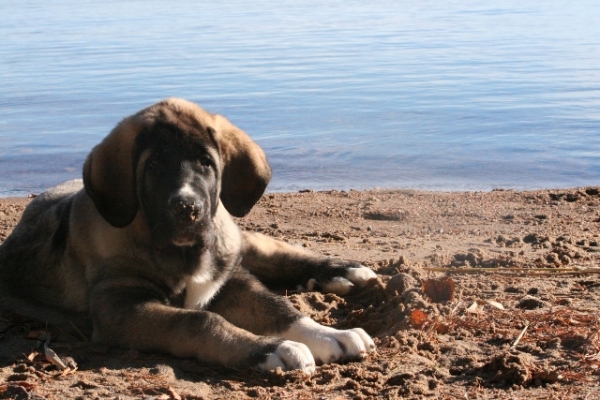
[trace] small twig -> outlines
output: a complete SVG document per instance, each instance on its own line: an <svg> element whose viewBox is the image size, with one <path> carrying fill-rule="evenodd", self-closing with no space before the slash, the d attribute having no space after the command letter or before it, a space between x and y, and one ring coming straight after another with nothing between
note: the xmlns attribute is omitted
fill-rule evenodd
<svg viewBox="0 0 600 400"><path fill-rule="evenodd" d="M75 331L84 341L88 342L90 341L76 325L71 321L69 321L72 327Z"/></svg>
<svg viewBox="0 0 600 400"><path fill-rule="evenodd" d="M451 310L450 315L450 316L454 315L454 314L462 304L462 300L459 300L459 301L455 307Z"/></svg>
<svg viewBox="0 0 600 400"><path fill-rule="evenodd" d="M588 354L584 355L584 359L589 360L594 360L592 361L599 360L600 360L600 352L599 352L595 354Z"/></svg>
<svg viewBox="0 0 600 400"><path fill-rule="evenodd" d="M529 326L529 322L523 329L516 339L514 343L512 344L511 349L514 350L526 332Z"/></svg>

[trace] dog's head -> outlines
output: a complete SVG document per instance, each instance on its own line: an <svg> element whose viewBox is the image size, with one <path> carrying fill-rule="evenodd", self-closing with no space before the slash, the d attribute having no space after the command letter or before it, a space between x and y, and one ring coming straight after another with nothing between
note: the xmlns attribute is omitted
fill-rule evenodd
<svg viewBox="0 0 600 400"><path fill-rule="evenodd" d="M221 116L210 114L195 104L181 99L167 99L123 120L103 141L92 150L85 163L83 173L85 189L101 215L114 227L124 227L130 224L140 211L153 232L158 232L161 241L169 241L177 246L187 246L196 244L198 234L205 230L217 210L219 199L232 215L241 216L247 214L263 193L271 177L271 171L263 151L248 135Z"/></svg>

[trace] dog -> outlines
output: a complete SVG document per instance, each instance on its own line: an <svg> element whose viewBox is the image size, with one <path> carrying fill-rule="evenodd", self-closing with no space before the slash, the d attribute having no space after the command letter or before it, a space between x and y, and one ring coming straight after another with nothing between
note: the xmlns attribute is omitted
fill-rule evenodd
<svg viewBox="0 0 600 400"><path fill-rule="evenodd" d="M179 357L193 357L204 363L244 368L296 370L311 374L316 365L360 358L376 349L374 342L362 328L339 330L321 325L296 310L288 300L269 291L266 286L306 285L342 295L374 278L374 272L358 263L318 255L258 233L240 231L232 218L246 215L262 195L271 177L271 169L263 151L247 134L219 114L211 114L192 102L171 97L122 120L101 143L92 149L83 166L83 179L66 182L39 195L26 208L19 223L0 248L0 290L3 304L27 311L45 308L59 314L63 311L89 315L93 325L92 340L131 349L166 352Z"/></svg>

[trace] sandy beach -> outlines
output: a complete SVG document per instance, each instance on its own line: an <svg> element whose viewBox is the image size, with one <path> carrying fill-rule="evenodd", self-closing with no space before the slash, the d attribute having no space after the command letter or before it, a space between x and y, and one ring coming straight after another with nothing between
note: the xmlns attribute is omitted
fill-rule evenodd
<svg viewBox="0 0 600 400"><path fill-rule="evenodd" d="M317 399L425 398L440 399L600 399L600 323L598 310L600 305L600 188L593 187L557 190L468 192L429 192L406 190L331 191L266 194L248 216L237 221L243 229L258 231L326 255L358 260L375 271L379 277L366 288L343 297L291 288L280 293L318 322L340 328L361 327L374 337L379 350L361 361L319 366L311 377L295 372L266 373L211 367L192 360L107 347L91 342L85 334L47 326L12 313L0 314L0 398L39 399ZM19 219L28 199L0 199L0 241L5 239ZM48 344L62 360L74 359L78 369L61 370L44 359L43 342L50 333L53 340Z"/></svg>

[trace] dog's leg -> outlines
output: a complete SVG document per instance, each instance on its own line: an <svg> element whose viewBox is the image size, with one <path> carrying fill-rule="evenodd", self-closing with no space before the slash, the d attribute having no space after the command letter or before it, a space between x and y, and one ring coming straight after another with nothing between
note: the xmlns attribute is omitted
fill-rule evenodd
<svg viewBox="0 0 600 400"><path fill-rule="evenodd" d="M310 290L316 289L342 295L348 293L354 286L363 287L367 281L376 277L373 271L357 262L322 256L258 233L250 232L243 232L244 245L242 265L267 285L301 285L305 286Z"/></svg>
<svg viewBox="0 0 600 400"><path fill-rule="evenodd" d="M162 288L158 285L137 277L120 277L115 279L105 279L92 286L90 292L90 309L94 324L93 340L140 350L165 352L181 357L194 357L203 362L238 367L256 367L264 369L273 369L279 366L285 370L299 369L309 374L315 370L315 362L307 346L302 344L277 338L257 335L234 325L218 314L209 311L184 309L166 305L167 299Z"/></svg>
<svg viewBox="0 0 600 400"><path fill-rule="evenodd" d="M318 363L327 363L359 358L374 350L375 346L373 341L363 329L358 328L347 330L340 330L320 325L294 308L288 300L271 292L265 287L253 276L244 269L240 269L234 275L223 287L219 293L210 304L208 309L223 316L227 320L237 326L256 334L273 336L286 339L273 355L268 358L262 368L271 369L278 366L285 365L285 346L291 343L298 342L306 345Z"/></svg>

